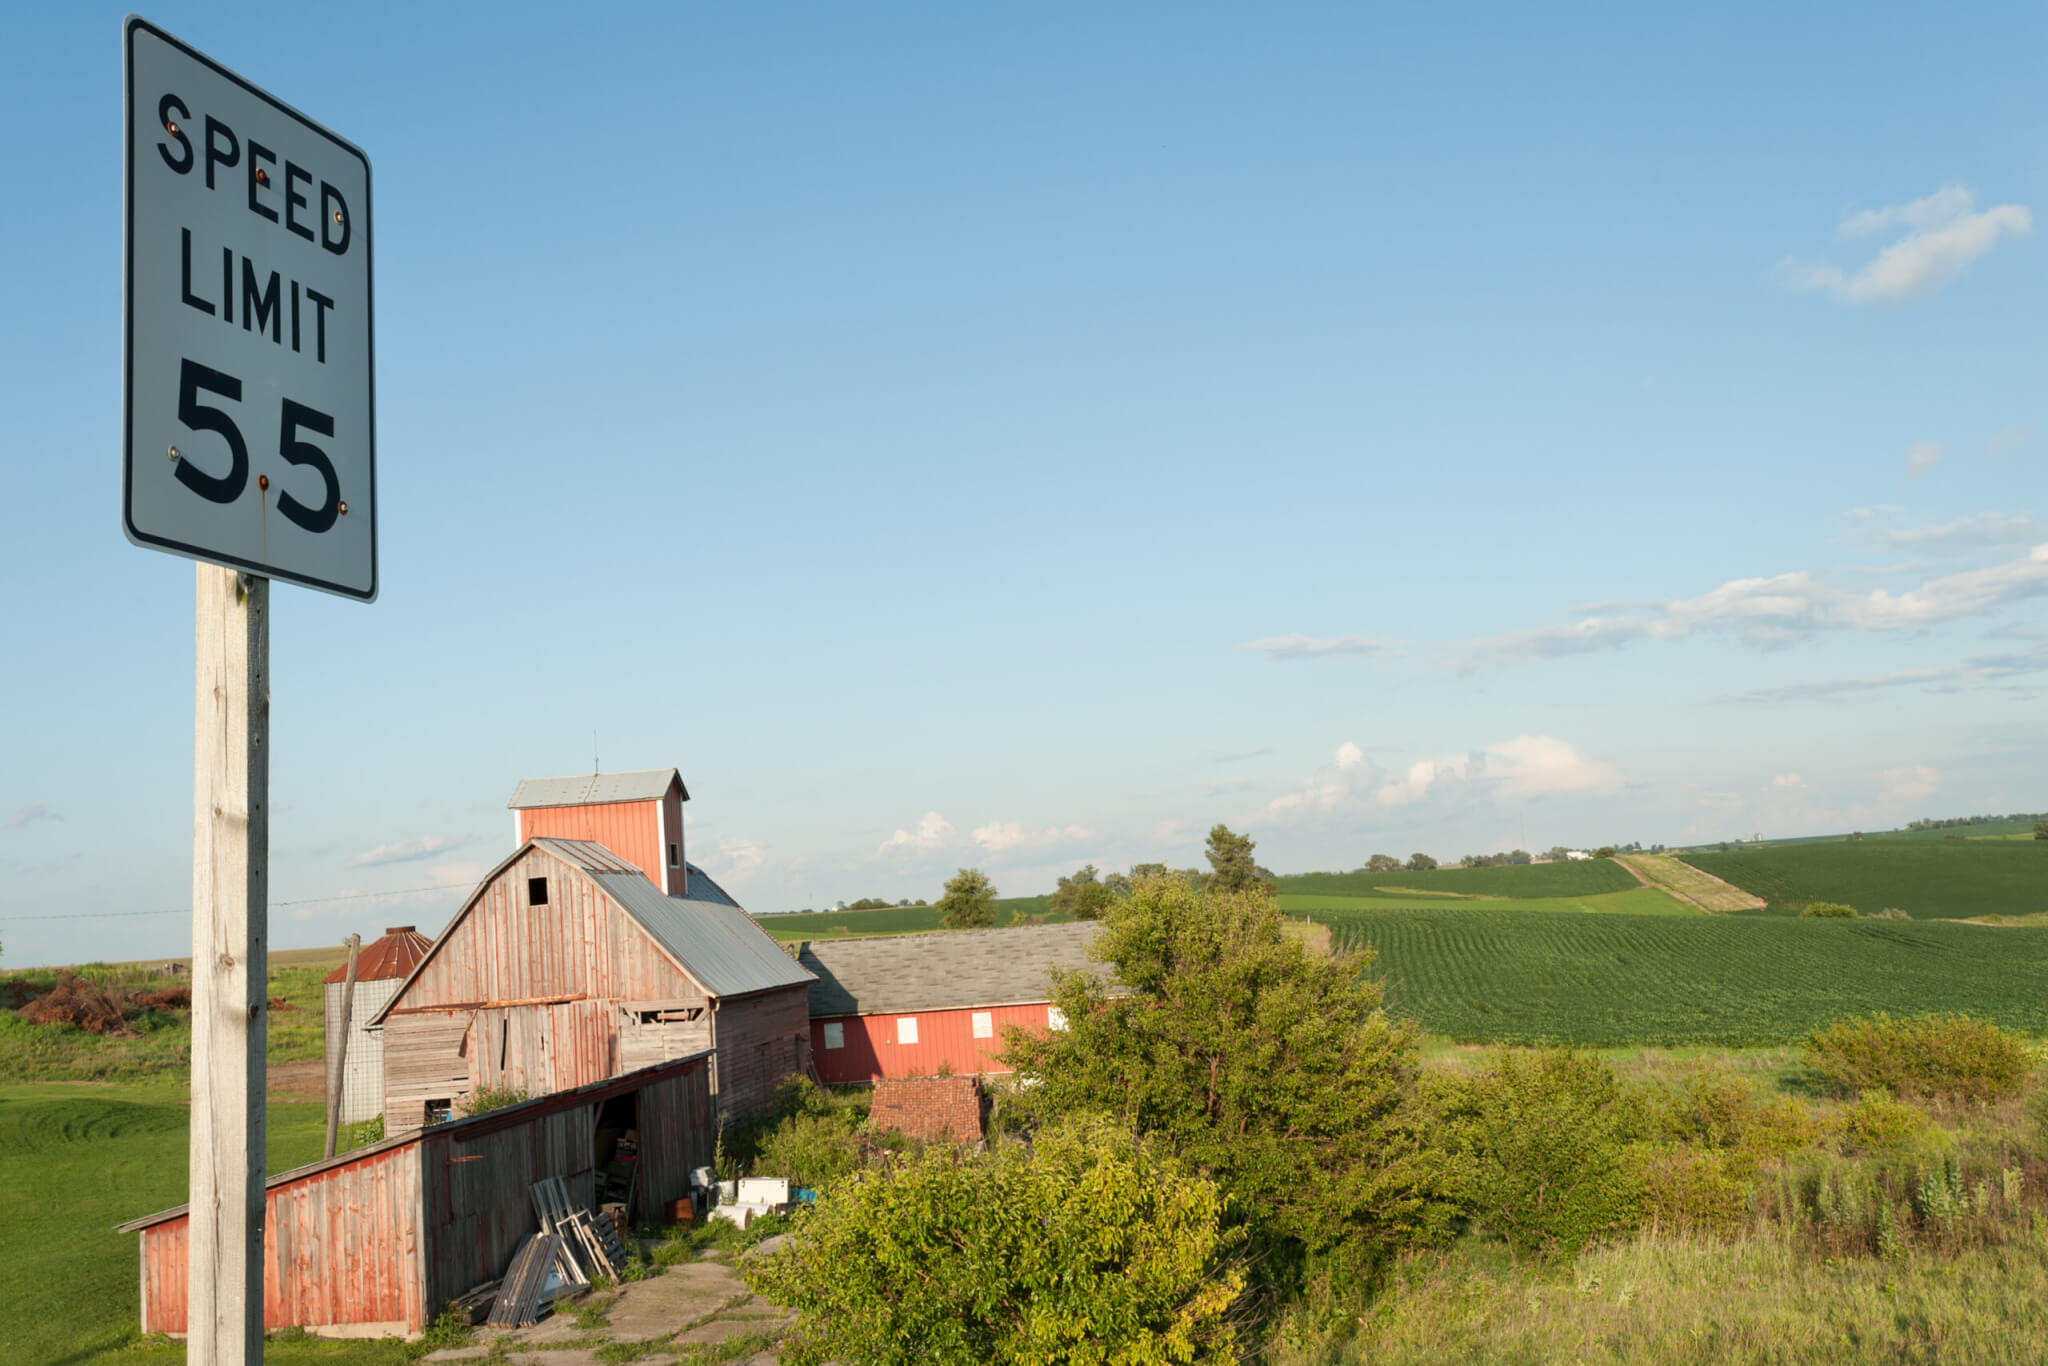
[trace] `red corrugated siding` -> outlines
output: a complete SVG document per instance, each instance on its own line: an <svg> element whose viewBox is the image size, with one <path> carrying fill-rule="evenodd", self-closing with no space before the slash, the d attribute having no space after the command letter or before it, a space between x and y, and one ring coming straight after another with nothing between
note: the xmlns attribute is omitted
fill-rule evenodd
<svg viewBox="0 0 2048 1366"><path fill-rule="evenodd" d="M844 1048L826 1049L823 1018L811 1020L812 1051L821 1079L828 1083L871 1081L875 1079L933 1076L946 1064L956 1073L999 1073L1011 1070L997 1060L1006 1024L1043 1032L1048 1026L1048 1005L985 1007L992 1016L994 1038L974 1039L971 1018L977 1008L846 1017L830 1021L844 1026ZM897 1044L897 1020L912 1016L918 1021L918 1042L913 1045Z"/></svg>
<svg viewBox="0 0 2048 1366"><path fill-rule="evenodd" d="M518 813L520 842L541 836L594 841L642 870L659 887L668 888L665 852L661 847L661 802L641 802L527 809ZM673 839L681 844L679 801Z"/></svg>

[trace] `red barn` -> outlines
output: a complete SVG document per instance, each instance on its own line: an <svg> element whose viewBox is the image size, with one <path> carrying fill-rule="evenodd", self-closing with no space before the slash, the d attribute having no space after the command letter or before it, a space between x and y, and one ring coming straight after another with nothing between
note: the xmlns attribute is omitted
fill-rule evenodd
<svg viewBox="0 0 2048 1366"><path fill-rule="evenodd" d="M784 1076L808 1070L808 973L710 878L682 861L680 807L683 785L673 771L523 782L513 800L525 838L513 855L488 874L389 1001L368 1023L384 1040L384 1114L392 1134L451 1115L477 1090L522 1090L534 1096L586 1085L656 1062L712 1048L712 1091L724 1113L741 1117L768 1103ZM538 827L599 832L622 849L592 839L534 833Z"/></svg>
<svg viewBox="0 0 2048 1366"><path fill-rule="evenodd" d="M1064 1025L1050 1002L1050 969L1102 971L1086 952L1101 927L1089 922L1011 928L812 942L805 944L798 959L818 979L809 987L811 1051L821 1080L830 1083L933 1076L944 1067L959 1075L1009 1072L997 1058L1005 1024L1040 1030Z"/></svg>

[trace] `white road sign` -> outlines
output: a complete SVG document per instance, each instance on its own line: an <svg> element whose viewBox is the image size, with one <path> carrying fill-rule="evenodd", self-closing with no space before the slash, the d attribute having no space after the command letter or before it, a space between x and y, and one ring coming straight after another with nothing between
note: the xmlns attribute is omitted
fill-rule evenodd
<svg viewBox="0 0 2048 1366"><path fill-rule="evenodd" d="M370 167L363 151L142 19L130 16L126 26L126 260L124 530L137 544L365 600L377 595Z"/></svg>

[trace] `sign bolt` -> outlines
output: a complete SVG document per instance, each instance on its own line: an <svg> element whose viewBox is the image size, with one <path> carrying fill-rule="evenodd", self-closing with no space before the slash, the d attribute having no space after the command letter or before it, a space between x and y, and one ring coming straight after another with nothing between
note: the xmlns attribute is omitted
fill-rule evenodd
<svg viewBox="0 0 2048 1366"><path fill-rule="evenodd" d="M267 475L259 475L258 480L259 491L267 491L269 485L269 481Z"/></svg>
<svg viewBox="0 0 2048 1366"><path fill-rule="evenodd" d="M180 453L178 449L175 445L171 445L168 449L168 457L170 461L175 462L179 459Z"/></svg>

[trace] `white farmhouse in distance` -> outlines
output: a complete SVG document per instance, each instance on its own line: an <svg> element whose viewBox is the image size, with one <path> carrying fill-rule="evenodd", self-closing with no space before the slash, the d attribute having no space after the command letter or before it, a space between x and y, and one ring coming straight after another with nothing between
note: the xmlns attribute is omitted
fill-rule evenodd
<svg viewBox="0 0 2048 1366"><path fill-rule="evenodd" d="M1565 856L1568 861L1583 861L1592 859L1594 854L1583 850L1567 850Z"/></svg>

